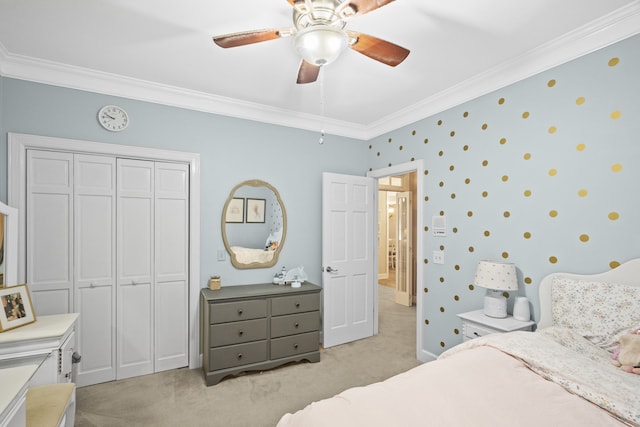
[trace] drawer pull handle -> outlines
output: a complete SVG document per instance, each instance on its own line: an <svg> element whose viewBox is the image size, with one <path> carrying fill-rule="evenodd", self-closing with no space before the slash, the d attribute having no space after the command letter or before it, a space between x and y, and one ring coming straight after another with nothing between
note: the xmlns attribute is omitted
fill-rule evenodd
<svg viewBox="0 0 640 427"><path fill-rule="evenodd" d="M243 310L242 309L238 309L238 314L240 317L243 313Z"/></svg>
<svg viewBox="0 0 640 427"><path fill-rule="evenodd" d="M294 349L298 349L298 344L296 344L298 343L294 344Z"/></svg>
<svg viewBox="0 0 640 427"><path fill-rule="evenodd" d="M300 303L298 302L296 302L295 305L296 308L299 308L300 307Z"/></svg>
<svg viewBox="0 0 640 427"><path fill-rule="evenodd" d="M295 323L294 327L295 325L295 328L299 328L299 323Z"/></svg>
<svg viewBox="0 0 640 427"><path fill-rule="evenodd" d="M237 355L237 359L239 360L242 359L243 355L242 353L238 353Z"/></svg>
<svg viewBox="0 0 640 427"><path fill-rule="evenodd" d="M244 333L244 331L240 330L238 333L239 336L242 337Z"/></svg>

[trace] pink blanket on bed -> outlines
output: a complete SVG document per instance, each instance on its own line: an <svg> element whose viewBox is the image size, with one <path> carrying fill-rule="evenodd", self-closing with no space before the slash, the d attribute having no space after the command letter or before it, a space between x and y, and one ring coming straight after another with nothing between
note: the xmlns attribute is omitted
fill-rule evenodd
<svg viewBox="0 0 640 427"><path fill-rule="evenodd" d="M532 371L522 362L492 347L483 346L462 351L440 360L428 363L379 383L347 390L332 398L312 403L301 411L283 416L276 427L333 427L376 426L393 427L430 426L518 427L536 426L618 426L625 425L597 406L568 392L559 385L544 379Z"/></svg>

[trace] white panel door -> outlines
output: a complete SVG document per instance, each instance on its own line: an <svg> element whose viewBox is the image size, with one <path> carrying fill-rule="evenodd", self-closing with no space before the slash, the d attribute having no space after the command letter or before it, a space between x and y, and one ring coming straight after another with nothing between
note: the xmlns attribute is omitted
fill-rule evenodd
<svg viewBox="0 0 640 427"><path fill-rule="evenodd" d="M396 253L397 257L396 276L396 288L395 299L396 303L407 306L412 306L412 269L413 265L412 248L412 241L413 231L411 214L412 210L411 205L411 192L402 192L397 194L397 235L397 246Z"/></svg>
<svg viewBox="0 0 640 427"><path fill-rule="evenodd" d="M115 270L116 266L116 161L114 157L109 157L75 154L74 159L75 267L74 271L75 283L75 311L80 313L77 328L77 345L82 358L78 366L76 382L80 386L115 380L116 356L115 326L116 292Z"/></svg>
<svg viewBox="0 0 640 427"><path fill-rule="evenodd" d="M188 166L183 164L155 163L155 286L154 290L155 312L155 372L188 366L188 294L188 253L189 213L188 208L189 196Z"/></svg>
<svg viewBox="0 0 640 427"><path fill-rule="evenodd" d="M124 159L117 159L117 345L117 363L116 378L119 379L152 373L154 369L153 358L153 294L154 202L154 162Z"/></svg>
<svg viewBox="0 0 640 427"><path fill-rule="evenodd" d="M374 211L377 207L375 199L375 182L373 178L323 173L323 247L322 251L323 265L323 344L325 348L372 336L374 329L374 318L373 295L377 281L377 275L375 271L372 236L376 236L376 226L373 222L374 218Z"/></svg>
<svg viewBox="0 0 640 427"><path fill-rule="evenodd" d="M30 288L34 309L38 316L71 312L72 307L73 271L73 154L66 153L30 150L27 153L27 246L27 282Z"/></svg>

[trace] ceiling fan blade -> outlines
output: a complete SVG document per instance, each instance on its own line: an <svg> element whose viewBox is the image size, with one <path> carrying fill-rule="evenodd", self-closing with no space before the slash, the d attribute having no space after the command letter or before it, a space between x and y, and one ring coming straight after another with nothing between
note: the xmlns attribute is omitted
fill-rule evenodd
<svg viewBox="0 0 640 427"><path fill-rule="evenodd" d="M293 30L289 28L284 29L271 29L248 31L213 37L213 41L219 46L223 48L228 48L235 47L277 39L283 37L289 36L293 34Z"/></svg>
<svg viewBox="0 0 640 427"><path fill-rule="evenodd" d="M347 18L351 16L359 15L363 15L377 9L390 3L395 0L348 0L341 4L337 8L339 12L343 17ZM345 13L340 13L342 10Z"/></svg>
<svg viewBox="0 0 640 427"><path fill-rule="evenodd" d="M348 47L368 57L393 67L399 64L409 55L410 51L402 47L381 39L372 36L351 31L346 31L349 36L356 41Z"/></svg>
<svg viewBox="0 0 640 427"><path fill-rule="evenodd" d="M315 82L317 80L319 73L321 67L316 65L311 64L304 60L302 60L298 73L297 84L303 84Z"/></svg>

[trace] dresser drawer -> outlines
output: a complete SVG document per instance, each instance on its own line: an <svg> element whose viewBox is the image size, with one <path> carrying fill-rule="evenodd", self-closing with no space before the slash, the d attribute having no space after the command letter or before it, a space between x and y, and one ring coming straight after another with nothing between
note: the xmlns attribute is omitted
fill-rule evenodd
<svg viewBox="0 0 640 427"><path fill-rule="evenodd" d="M318 351L319 347L319 332L313 332L274 339L271 340L271 359L276 359L301 354Z"/></svg>
<svg viewBox="0 0 640 427"><path fill-rule="evenodd" d="M319 315L317 311L290 315L271 317L271 337L273 338L297 334L319 330Z"/></svg>
<svg viewBox="0 0 640 427"><path fill-rule="evenodd" d="M486 327L474 324L464 323L464 339L472 339L498 332L496 330Z"/></svg>
<svg viewBox="0 0 640 427"><path fill-rule="evenodd" d="M267 338L267 318L227 323L209 325L209 343L210 347L218 347L233 344L237 344L254 341L263 340Z"/></svg>
<svg viewBox="0 0 640 427"><path fill-rule="evenodd" d="M265 361L267 358L267 341L254 342L230 346L214 348L209 350L209 370L216 370L234 367L254 363Z"/></svg>
<svg viewBox="0 0 640 427"><path fill-rule="evenodd" d="M260 299L258 300L252 300L210 304L209 308L210 312L209 318L211 324L230 322L241 320L247 320L266 317L267 315L267 299Z"/></svg>
<svg viewBox="0 0 640 427"><path fill-rule="evenodd" d="M271 307L272 315L274 316L312 311L318 311L320 303L320 293L315 293L313 294L308 294L274 298L271 301L272 305Z"/></svg>

